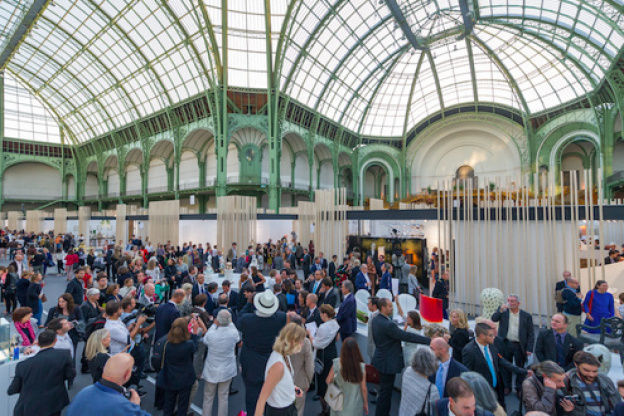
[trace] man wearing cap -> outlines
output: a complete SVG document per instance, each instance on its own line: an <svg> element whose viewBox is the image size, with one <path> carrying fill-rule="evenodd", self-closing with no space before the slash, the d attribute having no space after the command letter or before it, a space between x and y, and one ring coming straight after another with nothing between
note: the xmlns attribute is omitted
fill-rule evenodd
<svg viewBox="0 0 624 416"><path fill-rule="evenodd" d="M273 344L281 329L285 326L287 321L286 314L278 310L278 299L271 291L267 290L256 294L253 301L255 308L255 313L244 313L241 309L241 315L238 320L238 328L242 335L242 347L240 357L242 376L245 385L246 395L246 412L251 415L255 410L256 405L264 380L266 364L272 352Z"/></svg>

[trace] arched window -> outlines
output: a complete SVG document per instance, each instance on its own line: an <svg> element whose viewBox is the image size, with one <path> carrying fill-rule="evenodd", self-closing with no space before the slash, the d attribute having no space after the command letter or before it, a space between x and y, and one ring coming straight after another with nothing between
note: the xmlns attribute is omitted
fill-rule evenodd
<svg viewBox="0 0 624 416"><path fill-rule="evenodd" d="M466 165L459 167L456 172L456 179L470 179L474 178L474 170L471 166L467 165Z"/></svg>

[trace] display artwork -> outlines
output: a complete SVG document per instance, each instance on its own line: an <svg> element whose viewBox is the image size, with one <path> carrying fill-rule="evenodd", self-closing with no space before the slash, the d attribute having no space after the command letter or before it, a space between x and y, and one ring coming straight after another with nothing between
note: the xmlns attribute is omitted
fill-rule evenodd
<svg viewBox="0 0 624 416"><path fill-rule="evenodd" d="M480 297L482 309L482 317L489 319L491 319L492 315L497 311L504 302L504 297L503 293L500 289L496 288L486 288L481 292Z"/></svg>

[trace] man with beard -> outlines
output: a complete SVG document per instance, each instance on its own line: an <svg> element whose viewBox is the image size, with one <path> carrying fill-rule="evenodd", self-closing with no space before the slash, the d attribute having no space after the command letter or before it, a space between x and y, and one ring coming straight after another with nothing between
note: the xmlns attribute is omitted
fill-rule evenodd
<svg viewBox="0 0 624 416"><path fill-rule="evenodd" d="M596 357L588 352L578 351L574 356L573 360L576 368L569 371L566 378L564 391L567 396L574 396L578 397L574 400L575 408L566 414L573 416L583 416L581 415L593 416L608 415L612 413L617 404L621 402L621 398L612 380L605 374L599 373L600 363Z"/></svg>

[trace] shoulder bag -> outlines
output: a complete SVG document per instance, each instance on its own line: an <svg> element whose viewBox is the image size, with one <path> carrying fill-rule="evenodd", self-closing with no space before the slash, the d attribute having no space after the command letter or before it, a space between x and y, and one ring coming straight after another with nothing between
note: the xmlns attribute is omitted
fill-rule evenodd
<svg viewBox="0 0 624 416"><path fill-rule="evenodd" d="M426 409L427 403L430 401L431 383L430 384L427 393L422 406L420 412L415 413L415 416L428 416L429 414L428 410L427 412Z"/></svg>
<svg viewBox="0 0 624 416"><path fill-rule="evenodd" d="M344 402L344 395L336 383L337 371L335 371L333 381L329 384L328 384L326 393L324 399L328 405L332 410L336 412L340 412L343 410Z"/></svg>

